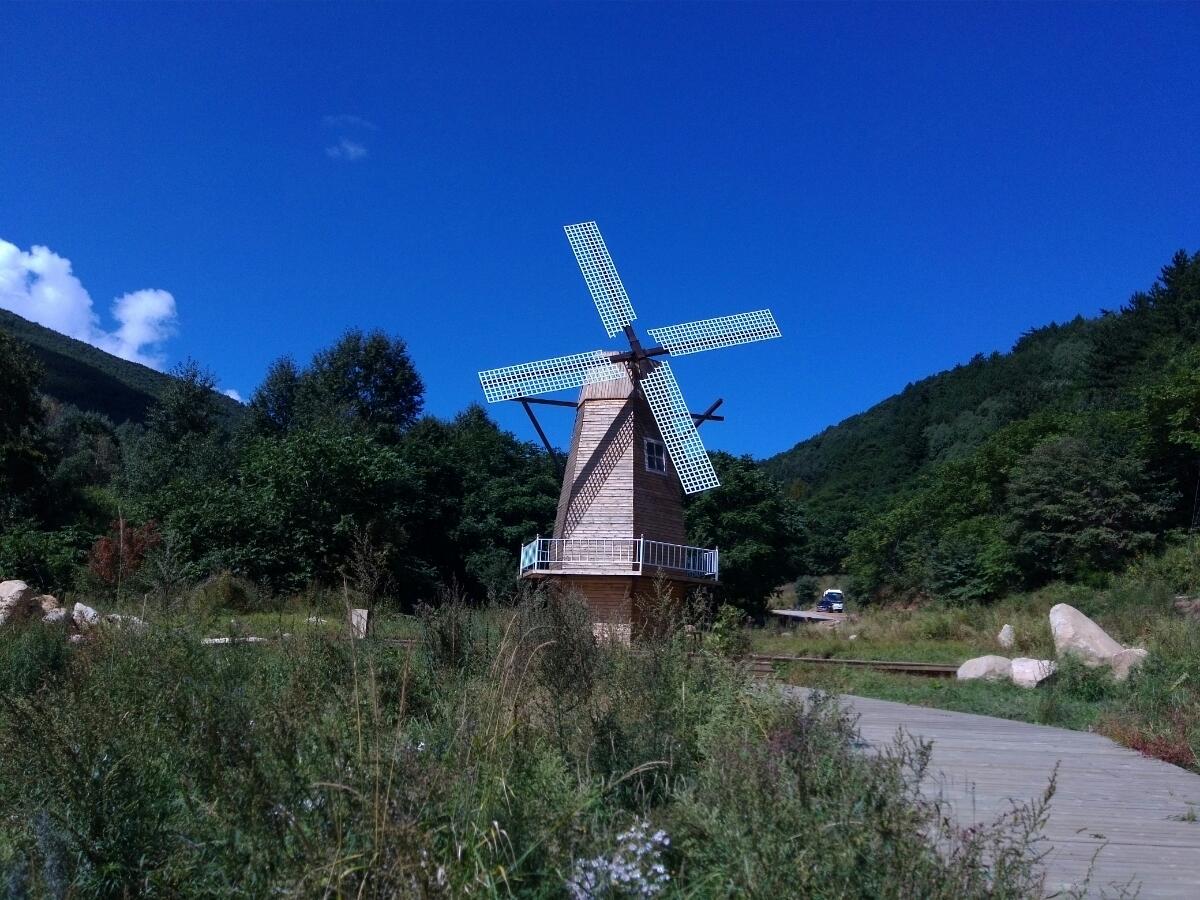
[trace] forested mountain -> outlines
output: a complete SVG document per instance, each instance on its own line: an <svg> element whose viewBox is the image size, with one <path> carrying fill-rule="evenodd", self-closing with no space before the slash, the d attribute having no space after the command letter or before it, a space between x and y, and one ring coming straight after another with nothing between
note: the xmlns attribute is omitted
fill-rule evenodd
<svg viewBox="0 0 1200 900"><path fill-rule="evenodd" d="M1006 354L992 354L907 386L901 393L762 463L804 507L809 533L809 566L818 571L850 569L869 586L983 595L1052 577L1088 577L1156 544L1169 529L1193 525L1200 440L1200 256L1178 252L1149 291L1137 293L1118 310L1031 330Z"/></svg>
<svg viewBox="0 0 1200 900"><path fill-rule="evenodd" d="M28 347L44 371L39 390L47 396L85 411L102 414L116 424L128 421L144 422L152 406L172 382L172 376L120 358L30 321L0 308L0 330L19 340ZM240 406L234 401L219 394L215 401L225 414L235 414Z"/></svg>

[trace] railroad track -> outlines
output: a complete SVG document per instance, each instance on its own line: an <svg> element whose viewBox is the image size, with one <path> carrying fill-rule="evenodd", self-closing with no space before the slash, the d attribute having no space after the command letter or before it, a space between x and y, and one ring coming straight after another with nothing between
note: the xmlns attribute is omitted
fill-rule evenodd
<svg viewBox="0 0 1200 900"><path fill-rule="evenodd" d="M766 676L774 675L775 664L796 664L826 666L843 666L932 677L954 678L959 667L955 665L915 662L854 659L785 655L771 655L753 654L748 657L752 674Z"/></svg>
<svg viewBox="0 0 1200 900"><path fill-rule="evenodd" d="M756 676L769 677L775 675L775 664L794 664L836 666L844 666L933 677L950 678L955 677L959 666L954 665L912 662L871 660L784 655L751 654L748 658L751 673ZM411 647L415 645L415 639L393 638L382 641L388 645L400 647Z"/></svg>

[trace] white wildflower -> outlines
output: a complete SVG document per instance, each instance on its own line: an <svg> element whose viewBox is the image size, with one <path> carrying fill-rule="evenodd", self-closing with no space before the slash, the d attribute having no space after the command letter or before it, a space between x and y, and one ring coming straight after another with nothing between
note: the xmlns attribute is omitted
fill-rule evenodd
<svg viewBox="0 0 1200 900"><path fill-rule="evenodd" d="M629 897L648 898L658 896L665 888L670 878L660 856L670 842L665 831L659 830L649 835L650 822L642 820L617 837L617 846L611 855L575 861L572 877L567 882L565 886L572 900L598 900L611 897Z"/></svg>

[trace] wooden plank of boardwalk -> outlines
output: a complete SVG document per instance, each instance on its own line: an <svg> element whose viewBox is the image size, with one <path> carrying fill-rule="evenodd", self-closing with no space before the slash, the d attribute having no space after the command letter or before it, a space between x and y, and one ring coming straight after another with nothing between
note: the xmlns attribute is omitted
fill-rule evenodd
<svg viewBox="0 0 1200 900"><path fill-rule="evenodd" d="M1086 882L1088 896L1115 895L1123 888L1143 898L1200 898L1200 815L1200 776L1124 748L1099 735L982 716L849 696L841 698L858 716L862 739L875 747L889 744L900 729L933 743L929 790L941 792L962 825L991 821L1009 809L1011 802L1032 800L1043 792L1053 770L1058 765L1057 790L1044 834L1048 851L1045 864L1047 894L1078 888Z"/></svg>

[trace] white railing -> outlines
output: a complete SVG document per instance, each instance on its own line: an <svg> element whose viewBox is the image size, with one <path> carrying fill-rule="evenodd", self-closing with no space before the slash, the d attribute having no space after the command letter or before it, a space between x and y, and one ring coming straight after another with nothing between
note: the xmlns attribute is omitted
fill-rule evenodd
<svg viewBox="0 0 1200 900"><path fill-rule="evenodd" d="M695 578L717 579L719 568L719 550L673 544L637 538L579 538L555 539L539 537L521 548L520 571L521 575L544 572L590 572L602 574L642 574L656 569L679 572Z"/></svg>

